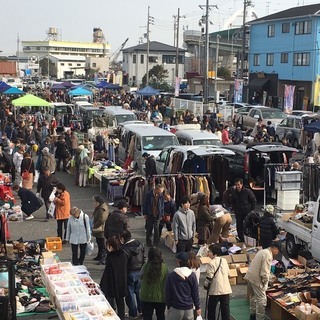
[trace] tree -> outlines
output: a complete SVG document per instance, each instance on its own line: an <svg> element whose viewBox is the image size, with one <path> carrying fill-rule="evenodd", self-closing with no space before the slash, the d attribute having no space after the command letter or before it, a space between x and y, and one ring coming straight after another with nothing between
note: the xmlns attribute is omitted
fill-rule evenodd
<svg viewBox="0 0 320 320"><path fill-rule="evenodd" d="M161 65L156 65L151 69L149 71L149 85L153 87L153 88L160 89L168 88L169 86L166 82L165 80L168 78L169 74L168 70L167 70ZM144 75L144 77L142 79L143 86L146 86L146 75Z"/></svg>
<svg viewBox="0 0 320 320"><path fill-rule="evenodd" d="M230 78L231 74L230 75L230 70L229 70L225 67L221 66L223 67L219 67L217 72L217 76L223 78Z"/></svg>

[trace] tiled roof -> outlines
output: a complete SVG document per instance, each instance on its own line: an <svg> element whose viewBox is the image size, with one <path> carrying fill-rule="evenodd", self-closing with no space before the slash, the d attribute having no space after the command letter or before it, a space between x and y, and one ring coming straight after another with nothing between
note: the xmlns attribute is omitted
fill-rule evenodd
<svg viewBox="0 0 320 320"><path fill-rule="evenodd" d="M150 41L149 46L149 51L155 51L160 52L158 51L176 52L176 47L172 46L162 43L155 41ZM147 43L143 43L136 46L130 47L122 50L124 54L125 53L137 51L147 51ZM185 52L186 50L179 48L179 52Z"/></svg>

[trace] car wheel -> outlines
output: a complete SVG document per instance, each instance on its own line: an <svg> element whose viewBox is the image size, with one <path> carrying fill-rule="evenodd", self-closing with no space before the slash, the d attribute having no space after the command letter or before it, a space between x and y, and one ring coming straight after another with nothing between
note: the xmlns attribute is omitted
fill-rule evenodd
<svg viewBox="0 0 320 320"><path fill-rule="evenodd" d="M278 136L276 134L275 138L275 142L280 142L280 140Z"/></svg>
<svg viewBox="0 0 320 320"><path fill-rule="evenodd" d="M299 244L298 246L295 242L294 236L290 234L287 235L286 244L286 250L290 258L296 258L298 254L299 248Z"/></svg>

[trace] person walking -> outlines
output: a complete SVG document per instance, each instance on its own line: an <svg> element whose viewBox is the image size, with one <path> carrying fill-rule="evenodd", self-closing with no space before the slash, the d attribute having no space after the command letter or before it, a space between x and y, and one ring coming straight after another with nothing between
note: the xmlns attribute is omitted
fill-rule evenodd
<svg viewBox="0 0 320 320"><path fill-rule="evenodd" d="M181 252L187 252L191 251L193 243L193 238L195 234L196 228L196 223L195 216L194 212L190 208L190 202L188 196L183 196L181 200L181 206L175 214L173 218L173 224L172 222L173 227L174 239L178 253Z"/></svg>
<svg viewBox="0 0 320 320"><path fill-rule="evenodd" d="M50 201L49 198L52 192L54 187L59 183L58 179L53 175L51 173L49 167L45 167L44 169L44 173L43 174L39 176L39 178L37 186L37 196L40 196L40 192L44 201L46 209L46 220L50 219L50 214L49 216L48 211L50 205Z"/></svg>
<svg viewBox="0 0 320 320"><path fill-rule="evenodd" d="M275 209L274 206L270 205L266 205L263 216L260 218L259 225L259 233L260 237L259 242L263 249L268 248L272 242L273 241L274 241L279 233L279 229L276 225L274 214Z"/></svg>
<svg viewBox="0 0 320 320"><path fill-rule="evenodd" d="M164 199L163 195L164 187L162 184L157 184L153 190L148 191L145 198L145 202L143 208L143 213L146 220L146 245L150 247L152 246L152 241L151 239L153 231L153 245L158 246L160 242L159 228L160 222L164 213Z"/></svg>
<svg viewBox="0 0 320 320"><path fill-rule="evenodd" d="M206 275L206 279L208 279L210 283L208 287L208 303L207 307L208 315L208 320L216 320L216 310L218 302L220 302L221 318L223 320L230 320L230 310L229 305L230 295L232 292L229 280L229 267L226 259L219 257L221 254L221 248L218 244L213 244L209 246L208 257L211 259L207 266Z"/></svg>
<svg viewBox="0 0 320 320"><path fill-rule="evenodd" d="M265 319L265 309L267 302L266 291L268 287L268 283L271 270L271 263L274 258L278 255L281 250L281 245L280 241L270 243L270 247L262 250L258 251L256 255L250 264L247 273L244 278L247 282L248 286L248 291L251 292L250 301L250 320L260 320Z"/></svg>
<svg viewBox="0 0 320 320"><path fill-rule="evenodd" d="M56 186L56 190L55 197L53 201L55 205L55 218L57 221L57 236L61 238L62 239L62 243L65 244L66 242L66 234L68 222L70 215L71 206L70 195L66 188L62 183L58 183ZM64 233L62 232L63 230L61 229L64 229Z"/></svg>
<svg viewBox="0 0 320 320"><path fill-rule="evenodd" d="M28 216L24 219L26 220L30 220L34 219L33 213L39 209L43 204L43 202L30 190L23 188L18 185L14 185L12 189L15 191L20 198L21 202L21 208L22 212L26 214Z"/></svg>
<svg viewBox="0 0 320 320"><path fill-rule="evenodd" d="M231 193L232 209L235 214L237 231L239 240L242 242L244 241L243 227L243 223L246 216L252 211L254 211L256 204L256 197L250 189L243 186L243 179L240 178L236 178L234 184L234 188L231 189Z"/></svg>
<svg viewBox="0 0 320 320"><path fill-rule="evenodd" d="M80 209L76 207L72 207L70 213L71 215L68 221L67 228L66 240L71 244L72 254L72 265L83 265L84 260L86 252L87 242L91 240L90 225L89 218L87 214L86 214ZM80 256L78 252L80 248Z"/></svg>
<svg viewBox="0 0 320 320"><path fill-rule="evenodd" d="M176 256L179 266L169 273L166 283L166 304L168 311L166 319L169 320L194 320L194 307L197 315L201 315L199 292L198 281L195 273L188 267L189 261L189 255L185 252L179 252Z"/></svg>
<svg viewBox="0 0 320 320"><path fill-rule="evenodd" d="M141 287L140 294L141 304L142 308L143 320L153 320L153 314L155 311L157 320L165 320L165 310L166 306L165 301L165 290L166 282L169 271L168 266L164 263L162 258L162 254L159 248L155 247L151 247L148 252L148 258L147 262L143 266L141 272Z"/></svg>
<svg viewBox="0 0 320 320"><path fill-rule="evenodd" d="M98 248L98 253L96 257L92 260L98 261L102 260L103 256L105 252L105 242L104 233L105 223L108 217L109 213L108 205L107 205L102 197L98 195L94 195L96 196L93 196L93 204L95 209L94 210L92 216L92 236L96 237L96 241Z"/></svg>
<svg viewBox="0 0 320 320"><path fill-rule="evenodd" d="M127 281L128 289L128 295L126 298L126 303L129 310L129 318L137 318L138 314L142 312L141 306L140 293L141 283L140 274L142 267L146 260L145 253L144 245L139 241L135 239L132 239L130 231L126 230L121 234L120 238L123 243L122 248L126 254L128 259L128 277Z"/></svg>
<svg viewBox="0 0 320 320"><path fill-rule="evenodd" d="M56 161L53 154L51 154L48 147L44 147L42 150L41 155L38 157L42 159L41 160L38 169L40 174L42 174L44 170L42 170L46 167L48 167L49 168L51 173L54 173L56 169Z"/></svg>
<svg viewBox="0 0 320 320"><path fill-rule="evenodd" d="M128 295L127 282L127 264L128 260L127 256L121 247L121 243L118 236L112 236L111 238L107 239L106 246L108 253L106 259L105 269L100 282L100 287L105 296L114 310L116 310L120 320L125 320L125 303L124 298Z"/></svg>
<svg viewBox="0 0 320 320"><path fill-rule="evenodd" d="M23 159L21 163L21 171L20 169L22 180L22 187L31 190L33 187L33 181L35 173L35 169L34 162L29 153L25 152L23 155Z"/></svg>
<svg viewBox="0 0 320 320"><path fill-rule="evenodd" d="M89 153L88 149L84 148L83 148L80 153L79 156L79 165L78 169L79 175L79 187L86 187L87 180L89 168L92 164L92 163L88 155Z"/></svg>
<svg viewBox="0 0 320 320"><path fill-rule="evenodd" d="M56 144L56 148L55 155L57 159L57 165L56 170L59 172L61 168L61 161L63 165L63 172L66 172L66 168L67 160L70 156L70 154L68 150L68 147L66 143L63 135L60 135Z"/></svg>

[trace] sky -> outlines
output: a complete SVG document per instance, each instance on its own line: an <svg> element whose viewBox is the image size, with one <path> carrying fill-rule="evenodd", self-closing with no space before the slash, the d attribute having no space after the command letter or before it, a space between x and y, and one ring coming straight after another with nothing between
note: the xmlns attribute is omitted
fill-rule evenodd
<svg viewBox="0 0 320 320"><path fill-rule="evenodd" d="M98 27L102 29L106 40L111 46L111 54L117 51L125 40L129 38L125 48L137 45L141 40L146 41L144 35L147 29L148 6L150 6L150 15L155 21L150 27L150 41L159 41L170 45L174 45L173 16L177 15L179 7L180 11L179 45L182 46L183 30L200 30L199 21L206 12L198 6L207 4L205 0L74 0L11 0L2 2L0 6L2 15L0 21L1 30L0 39L0 47L1 55L15 55L18 47L17 40L19 35L21 51L21 41L29 41L46 40L49 27L57 27L61 40L68 41L92 42L93 28ZM217 7L211 7L209 32L224 30L223 25L232 14L239 9L243 8L243 0L209 0L209 4ZM261 17L299 5L305 5L318 3L314 0L251 0L258 17ZM235 24L241 24L242 19L238 18Z"/></svg>

